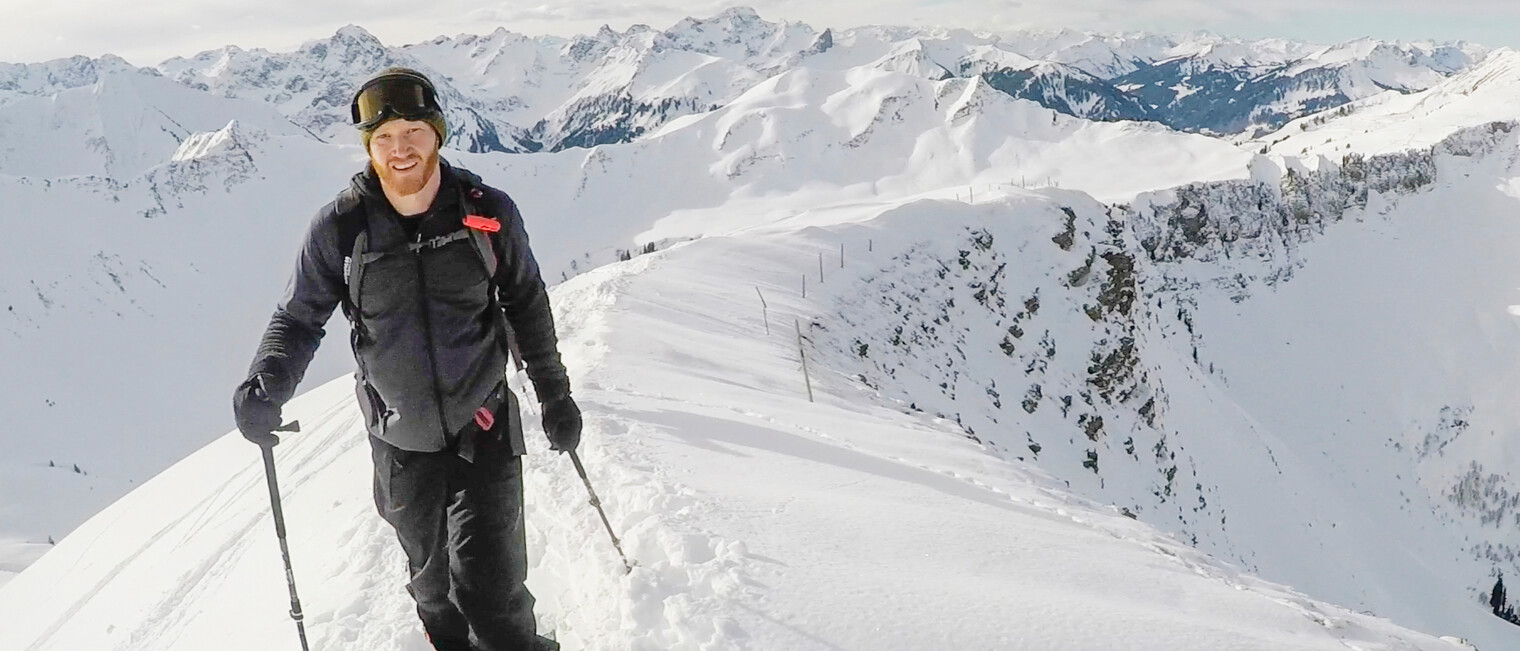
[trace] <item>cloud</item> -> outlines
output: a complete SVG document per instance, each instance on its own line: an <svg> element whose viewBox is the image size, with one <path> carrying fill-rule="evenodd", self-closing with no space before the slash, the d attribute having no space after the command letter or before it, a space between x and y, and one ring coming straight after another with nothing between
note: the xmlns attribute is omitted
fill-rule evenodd
<svg viewBox="0 0 1520 651"><path fill-rule="evenodd" d="M687 16L708 17L735 3L718 0L672 1L655 3L584 0L501 1L483 8L478 0L323 0L263 0L255 5L233 0L152 0L131 4L113 0L68 0L27 4L7 11L7 19L0 22L0 61L29 62L81 54L93 56L112 52L138 65L154 65L172 56L186 56L227 45L289 51L305 41L326 37L347 23L363 26L390 46L425 41L442 34L488 33L499 26L530 33L594 33L603 22L622 26L644 23L663 28Z"/></svg>
<svg viewBox="0 0 1520 651"><path fill-rule="evenodd" d="M688 9L671 5L657 4L621 3L591 1L587 2L566 2L555 4L529 4L512 2L502 2L490 7L478 9L469 14L470 19L504 23L515 23L531 21L557 22L566 21L608 21L628 19L638 19L654 15L680 14Z"/></svg>
<svg viewBox="0 0 1520 651"><path fill-rule="evenodd" d="M997 30L1025 27L1178 32L1204 29L1245 36L1277 36L1341 39L1364 35L1387 38L1466 38L1491 45L1510 44L1520 38L1520 4L1509 0L1467 0L1437 4L1424 0L1042 0L758 0L737 3L723 0L499 0L484 6L477 0L323 0L263 0L255 6L240 0L145 0L133 4L112 0L58 0L7 7L6 21L0 21L0 61L36 61L78 54L96 56L110 51L140 65L154 65L171 56L186 56L227 45L290 51L306 40L327 37L344 24L360 24L391 46L422 41L441 35L488 33L498 27L529 34L593 33L604 23L621 30L637 22L664 29L685 17L709 17L734 4L752 5L765 19L805 22L818 29L878 24L960 27Z"/></svg>

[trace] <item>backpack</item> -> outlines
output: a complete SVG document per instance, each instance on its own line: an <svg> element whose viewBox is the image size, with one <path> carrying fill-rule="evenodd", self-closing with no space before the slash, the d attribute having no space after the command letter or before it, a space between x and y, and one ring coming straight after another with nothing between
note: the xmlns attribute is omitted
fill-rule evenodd
<svg viewBox="0 0 1520 651"><path fill-rule="evenodd" d="M482 224L500 223L503 217L482 209L478 199L484 198L484 190L460 179L460 203L466 216L460 228L448 234L408 245L413 252L425 248L435 248L459 239L470 238L487 272L488 307L504 353L516 371L523 371L524 365L514 332L507 322L499 301L496 273L503 260L494 233L498 231L475 227ZM368 251L368 219L362 200L352 186L341 192L335 203L339 233L339 250L345 252L343 264L344 288L342 295L342 310L351 327L351 343L357 351L360 342L366 335L360 316L357 291L366 264L378 258L379 254ZM360 362L360 371L367 385L368 375Z"/></svg>

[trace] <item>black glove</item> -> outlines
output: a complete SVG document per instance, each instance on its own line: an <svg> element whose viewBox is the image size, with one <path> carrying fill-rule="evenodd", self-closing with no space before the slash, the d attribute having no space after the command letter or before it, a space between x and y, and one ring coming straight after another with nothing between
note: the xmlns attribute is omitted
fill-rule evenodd
<svg viewBox="0 0 1520 651"><path fill-rule="evenodd" d="M581 437L582 422L581 413L571 396L566 395L543 405L543 422L544 430L551 444L551 449L563 452L574 451L578 445Z"/></svg>
<svg viewBox="0 0 1520 651"><path fill-rule="evenodd" d="M270 400L266 374L256 374L240 385L235 392L233 407L238 428L246 439L261 446L271 446L279 443L279 438L272 432L282 424L281 407Z"/></svg>

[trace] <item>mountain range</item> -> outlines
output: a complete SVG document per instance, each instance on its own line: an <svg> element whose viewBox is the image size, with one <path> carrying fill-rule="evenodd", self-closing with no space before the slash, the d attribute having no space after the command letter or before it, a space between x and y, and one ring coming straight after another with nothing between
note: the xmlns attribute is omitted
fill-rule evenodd
<svg viewBox="0 0 1520 651"><path fill-rule="evenodd" d="M1005 94L1086 119L1154 121L1178 130L1214 134L1264 134L1295 118L1388 92L1407 93L1425 89L1479 61L1489 50L1473 44L1395 43L1366 39L1330 46L1274 39L1247 41L1216 36L1111 35L1065 31L991 33L963 30L876 27L820 31L804 23L766 21L753 10L737 6L707 19L687 19L663 31L640 25L578 37L526 36L501 29L486 35L461 35L398 47L387 46L356 25L286 53L226 47L139 70L226 98L252 100L272 107L300 127L334 143L349 140L347 105L360 76L354 72L401 64L434 74L452 126L450 146L473 152L534 152L632 141L674 118L721 107L764 80L794 69L843 70L864 66L932 79L979 78ZM102 77L131 71L125 61L109 56L94 61L80 57L41 64L0 64L0 96L41 95L96 83Z"/></svg>
<svg viewBox="0 0 1520 651"><path fill-rule="evenodd" d="M390 49L354 26L288 54L227 48L141 70L110 57L0 67L0 194L17 217L0 246L0 356L25 372L0 391L0 496L0 581L0 608L26 624L0 631L0 646L23 648L198 648L231 632L258 645L286 625L255 457L231 428L228 400L278 295L307 220L365 163L343 111L359 69L410 64L438 78L455 132L445 156L512 194L521 207L565 333L565 356L589 417L585 453L641 568L622 582L602 572L617 562L581 510L580 486L553 457L533 456L527 481L546 499L529 510L545 621L585 648L921 648L937 634L963 648L1011 648L1010 632L1045 648L1509 648L1520 630L1488 614L1488 588L1516 571L1514 359L1520 352L1514 297L1520 72L1513 50L1361 41L1328 48L1283 41L1038 32L998 35L888 27L823 32L734 9L709 19L566 39L493 32ZM343 323L336 319L294 410L311 428L281 452L307 565L332 583L316 590L323 640L340 648L420 648L385 535L368 514L364 440L353 419ZM1213 126L1095 114L1109 106L1181 106L1193 100ZM280 607L241 621L230 615L254 592ZM900 563L906 590L876 568Z"/></svg>

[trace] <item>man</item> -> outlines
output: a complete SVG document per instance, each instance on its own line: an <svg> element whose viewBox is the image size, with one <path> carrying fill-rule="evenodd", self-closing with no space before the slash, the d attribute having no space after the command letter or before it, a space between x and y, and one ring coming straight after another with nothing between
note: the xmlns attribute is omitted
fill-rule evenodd
<svg viewBox="0 0 1520 651"><path fill-rule="evenodd" d="M535 651L559 648L536 634L532 597L524 585L527 571L521 463L524 448L516 398L504 383L511 337L542 405L544 428L554 450L570 451L579 444L581 421L559 353L548 297L516 206L508 196L438 157L448 131L432 83L415 69L390 68L363 83L350 109L368 152L369 164L337 199L320 210L310 226L285 295L272 316L246 380L235 392L234 411L244 437L262 445L276 445L282 405L291 397L314 354L330 314L341 305L352 323L358 397L372 448L375 500L382 517L394 527L408 559L411 592L429 640L440 651Z"/></svg>

